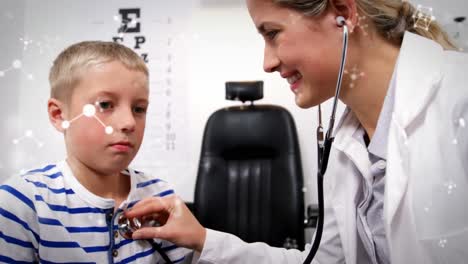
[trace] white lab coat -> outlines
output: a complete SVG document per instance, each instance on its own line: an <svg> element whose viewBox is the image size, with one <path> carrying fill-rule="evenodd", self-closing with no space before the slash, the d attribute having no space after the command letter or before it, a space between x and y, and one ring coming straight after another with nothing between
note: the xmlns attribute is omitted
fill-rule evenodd
<svg viewBox="0 0 468 264"><path fill-rule="evenodd" d="M406 33L400 52L396 75L394 111L389 131L384 209L384 217L391 262L398 264L468 263L468 123L468 66L468 55L444 50L437 43L411 33ZM349 113L345 117L336 135L328 170L325 176L325 221L322 242L314 263L336 263L361 264L358 248L356 226L356 198L360 181L358 177L350 177L348 171L369 163L367 153L358 156L363 158L350 161L350 153L358 150L351 136L359 124L353 113ZM245 243L234 236L208 229L206 242L198 263L243 263L268 264L275 263L301 264L308 252L272 248L262 243Z"/></svg>

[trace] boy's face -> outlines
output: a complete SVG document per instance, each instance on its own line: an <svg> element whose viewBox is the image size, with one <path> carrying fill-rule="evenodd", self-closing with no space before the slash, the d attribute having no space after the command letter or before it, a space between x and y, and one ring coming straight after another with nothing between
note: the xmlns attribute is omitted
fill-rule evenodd
<svg viewBox="0 0 468 264"><path fill-rule="evenodd" d="M65 139L68 157L78 161L84 165L103 174L110 174L118 172L126 168L136 155L142 142L145 126L149 92L148 90L147 77L144 73L127 69L124 65L117 61L91 66L83 75L82 79L74 89L64 113L66 120L73 120L65 131ZM95 106L95 115L90 117L83 115L75 120L72 119L83 114L83 106ZM112 133L106 132L105 127L112 127Z"/></svg>

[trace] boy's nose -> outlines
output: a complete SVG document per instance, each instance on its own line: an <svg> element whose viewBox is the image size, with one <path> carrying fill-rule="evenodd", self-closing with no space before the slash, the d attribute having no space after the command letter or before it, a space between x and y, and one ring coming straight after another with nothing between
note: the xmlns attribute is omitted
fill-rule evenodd
<svg viewBox="0 0 468 264"><path fill-rule="evenodd" d="M116 121L119 125L119 129L121 132L128 133L135 131L136 121L132 111L128 111L126 110L124 111L120 111L119 115L116 117Z"/></svg>

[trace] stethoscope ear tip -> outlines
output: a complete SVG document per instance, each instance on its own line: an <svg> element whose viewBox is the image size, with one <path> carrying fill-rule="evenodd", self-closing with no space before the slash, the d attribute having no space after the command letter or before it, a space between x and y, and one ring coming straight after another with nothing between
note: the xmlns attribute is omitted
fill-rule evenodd
<svg viewBox="0 0 468 264"><path fill-rule="evenodd" d="M340 27L344 26L345 24L346 26L346 21L344 17L342 16L337 16L336 19L337 25Z"/></svg>

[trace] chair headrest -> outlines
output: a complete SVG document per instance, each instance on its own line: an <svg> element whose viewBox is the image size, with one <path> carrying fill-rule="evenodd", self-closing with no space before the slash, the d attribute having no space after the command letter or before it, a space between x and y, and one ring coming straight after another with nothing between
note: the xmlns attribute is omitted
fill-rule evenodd
<svg viewBox="0 0 468 264"><path fill-rule="evenodd" d="M226 100L235 100L244 102L247 101L254 101L259 100L263 98L263 81L238 81L234 82L225 82L226 92Z"/></svg>

